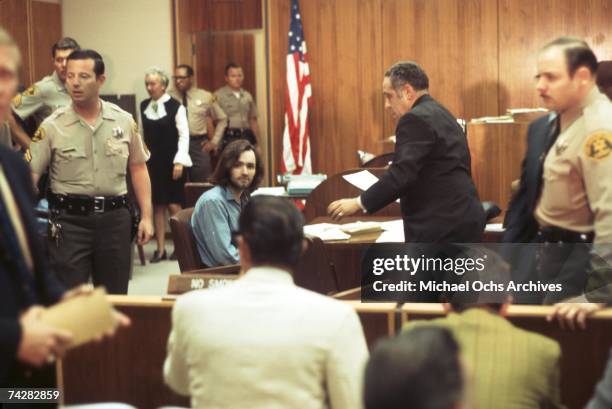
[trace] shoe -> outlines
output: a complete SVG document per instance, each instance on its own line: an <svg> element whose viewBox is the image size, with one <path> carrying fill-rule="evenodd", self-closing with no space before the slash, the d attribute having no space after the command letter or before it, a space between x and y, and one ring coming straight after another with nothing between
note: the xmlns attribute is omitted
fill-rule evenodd
<svg viewBox="0 0 612 409"><path fill-rule="evenodd" d="M169 259L172 260L176 260L178 259L176 253L176 251L172 251L174 252L170 255Z"/></svg>
<svg viewBox="0 0 612 409"><path fill-rule="evenodd" d="M152 263L157 263L163 260L166 260L167 258L167 254L165 250L163 252L160 256L160 254L158 250L155 250L153 256L150 261Z"/></svg>

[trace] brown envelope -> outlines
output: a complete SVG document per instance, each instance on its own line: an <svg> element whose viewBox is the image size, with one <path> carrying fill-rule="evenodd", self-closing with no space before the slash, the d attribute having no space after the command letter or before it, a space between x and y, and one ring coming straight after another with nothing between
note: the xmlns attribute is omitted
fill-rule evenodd
<svg viewBox="0 0 612 409"><path fill-rule="evenodd" d="M101 335L105 332L114 328L116 324L113 314L113 309L103 288L97 288L90 294L78 296L57 304L44 311L41 315L42 321L51 326L70 332L73 337L73 341L68 348L72 348L88 342Z"/></svg>

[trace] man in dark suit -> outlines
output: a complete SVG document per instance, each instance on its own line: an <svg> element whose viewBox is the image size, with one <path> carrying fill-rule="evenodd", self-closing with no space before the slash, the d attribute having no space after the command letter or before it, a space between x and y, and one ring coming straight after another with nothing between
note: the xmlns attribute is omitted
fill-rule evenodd
<svg viewBox="0 0 612 409"><path fill-rule="evenodd" d="M556 138L556 114L551 114L539 118L531 123L528 128L526 153L521 165L522 171L518 189L511 198L504 222L505 230L502 242L507 243L503 247L503 255L510 262L513 281L524 283L535 278L535 256L538 226L533 214L538 199L541 191L542 182L543 162L548 150ZM522 292L514 295L514 302L518 304L532 303L536 304L541 303L544 295L536 292ZM523 243L533 243L527 246Z"/></svg>
<svg viewBox="0 0 612 409"><path fill-rule="evenodd" d="M63 290L49 272L42 246L38 237L33 210L35 196L29 169L21 157L6 147L0 145L0 367L0 386L24 386L40 384L35 373L25 367L41 366L58 354L63 343L70 341L70 335L42 323L39 318L42 309L41 305L49 305L58 301L63 295ZM10 102L16 90L19 61L19 52L10 36L0 28L0 119L10 112Z"/></svg>
<svg viewBox="0 0 612 409"><path fill-rule="evenodd" d="M544 158L555 138L556 116L552 114L538 118L529 125L527 136L527 147L525 156L522 162L521 176L518 189L510 201L504 223L506 229L502 241L506 243L530 243L537 235L538 225L533 215L534 209L541 190L543 165Z"/></svg>
<svg viewBox="0 0 612 409"><path fill-rule="evenodd" d="M359 197L335 201L329 205L328 212L335 220L361 211L372 213L400 198L406 242L479 242L482 238L486 218L471 176L470 155L465 134L451 113L428 94L429 81L425 72L414 62L398 62L385 73L383 84L385 105L399 121L396 130L396 145L393 161L385 175Z"/></svg>

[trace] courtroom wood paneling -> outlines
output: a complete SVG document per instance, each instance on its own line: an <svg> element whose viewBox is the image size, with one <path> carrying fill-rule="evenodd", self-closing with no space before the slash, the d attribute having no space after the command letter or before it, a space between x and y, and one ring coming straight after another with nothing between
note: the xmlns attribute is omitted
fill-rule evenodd
<svg viewBox="0 0 612 409"><path fill-rule="evenodd" d="M173 0L173 24L174 46L174 61L175 65L185 64L193 66L192 43L191 4L195 0Z"/></svg>
<svg viewBox="0 0 612 409"><path fill-rule="evenodd" d="M382 153L381 135L382 127L382 98L380 90L382 65L381 60L381 17L380 2L368 0L316 0L300 2L304 33L307 43L313 93L310 114L310 128L313 171L331 174L355 166L357 149ZM282 136L284 125L284 106L287 42L290 0L269 0L270 39L271 117L272 136L274 143L275 171L280 173L280 159L282 151Z"/></svg>
<svg viewBox="0 0 612 409"><path fill-rule="evenodd" d="M247 33L198 33L196 37L196 62L195 69L197 72L197 86L211 91L213 91L225 85L224 74L225 66L230 62L234 62L242 66L245 77L243 88L247 90L255 97L256 93L255 78L255 51L254 38L253 34Z"/></svg>
<svg viewBox="0 0 612 409"><path fill-rule="evenodd" d="M52 73L54 68L52 60L51 51L52 45L62 38L61 7L60 3L52 3L37 1L32 1L32 17L30 23L30 27L32 32L33 56L33 69L34 81L38 81L39 79Z"/></svg>
<svg viewBox="0 0 612 409"><path fill-rule="evenodd" d="M22 64L20 76L20 83L28 87L32 82L30 65L30 50L28 36L28 21L27 2L22 0L0 0L0 25L12 35L18 45L22 55Z"/></svg>
<svg viewBox="0 0 612 409"><path fill-rule="evenodd" d="M114 338L82 346L69 353L63 363L64 398L66 404L113 401L127 403L139 408L155 408L165 405L189 407L189 399L176 394L164 384L162 370L166 352L166 346L171 325L171 303L159 304L145 308L138 306L125 306L117 308L130 317L132 324L129 328L119 330Z"/></svg>
<svg viewBox="0 0 612 409"><path fill-rule="evenodd" d="M486 124L469 124L467 126L467 135L472 161L471 165L472 177L479 194L481 201L494 201L503 211L505 215L511 195L511 182L521 177L521 162L525 154L528 123Z"/></svg>
<svg viewBox="0 0 612 409"><path fill-rule="evenodd" d="M593 49L599 60L612 60L612 1L605 0L499 0L499 56L500 82L508 91L506 96L500 95L500 108L533 107L542 106L541 101L535 90L536 59L538 50L547 42L564 35L572 35L584 38Z"/></svg>
<svg viewBox="0 0 612 409"><path fill-rule="evenodd" d="M225 31L234 30L260 29L263 27L262 12L262 5L261 0L191 0L191 23L193 32Z"/></svg>
<svg viewBox="0 0 612 409"><path fill-rule="evenodd" d="M383 34L382 48L384 68L400 60L414 60L427 72L430 82L430 93L457 117L469 119L481 116L498 114L497 53L497 2L489 0L467 0L463 1L449 0L382 0ZM386 114L385 119L385 135L395 134L395 122Z"/></svg>

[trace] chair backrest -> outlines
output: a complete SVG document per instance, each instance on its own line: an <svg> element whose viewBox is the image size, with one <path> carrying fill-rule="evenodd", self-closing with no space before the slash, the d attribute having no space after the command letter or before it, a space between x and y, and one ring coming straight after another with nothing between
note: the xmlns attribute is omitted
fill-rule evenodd
<svg viewBox="0 0 612 409"><path fill-rule="evenodd" d="M307 236L306 239L308 243L308 247L302 256L298 265L293 274L296 285L323 294L328 295L339 291L338 282L336 275L325 246L320 238Z"/></svg>
<svg viewBox="0 0 612 409"><path fill-rule="evenodd" d="M175 249L181 273L182 272L200 269L204 267L199 255L196 242L191 225L191 218L194 208L190 207L180 211L170 218L170 225L175 245Z"/></svg>
<svg viewBox="0 0 612 409"><path fill-rule="evenodd" d="M327 207L332 201L344 198L355 197L359 195L362 191L352 185L343 178L344 175L360 172L364 170L368 170L379 178L386 172L386 168L369 168L367 169L360 168L347 170L329 177L320 184L311 192L306 200L306 204L303 212L306 222L311 222L314 218L327 215ZM388 216L401 217L401 211L398 203L393 202L377 212L372 216ZM373 215L362 215L366 219Z"/></svg>
<svg viewBox="0 0 612 409"><path fill-rule="evenodd" d="M194 207L199 197L205 192L215 186L211 183L205 182L189 182L184 184L185 208Z"/></svg>

